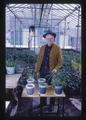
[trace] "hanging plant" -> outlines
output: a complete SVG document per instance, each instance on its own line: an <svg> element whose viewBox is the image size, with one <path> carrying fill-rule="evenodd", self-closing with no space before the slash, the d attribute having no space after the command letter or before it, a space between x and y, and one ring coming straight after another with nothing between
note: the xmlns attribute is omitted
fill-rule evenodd
<svg viewBox="0 0 86 120"><path fill-rule="evenodd" d="M35 26L30 26L29 28L29 32L35 32Z"/></svg>

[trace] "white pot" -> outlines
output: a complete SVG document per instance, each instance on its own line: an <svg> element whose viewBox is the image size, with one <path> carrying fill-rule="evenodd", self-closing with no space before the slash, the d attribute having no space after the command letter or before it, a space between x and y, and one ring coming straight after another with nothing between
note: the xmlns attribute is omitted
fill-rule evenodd
<svg viewBox="0 0 86 120"><path fill-rule="evenodd" d="M35 86L34 84L27 84L26 86L26 90L28 95L33 95L34 94L34 90Z"/></svg>
<svg viewBox="0 0 86 120"><path fill-rule="evenodd" d="M62 86L55 86L55 93L57 94L61 94L62 92Z"/></svg>
<svg viewBox="0 0 86 120"><path fill-rule="evenodd" d="M27 79L27 84L34 84L35 80L36 79L30 78L32 79Z"/></svg>
<svg viewBox="0 0 86 120"><path fill-rule="evenodd" d="M10 75L15 73L15 67L6 67L7 74L11 74Z"/></svg>
<svg viewBox="0 0 86 120"><path fill-rule="evenodd" d="M46 81L46 79L44 78L39 78L38 80L38 84L45 83Z"/></svg>
<svg viewBox="0 0 86 120"><path fill-rule="evenodd" d="M39 88L40 95L41 94L45 94L47 90L47 85L45 84L46 85L41 85L40 83Z"/></svg>

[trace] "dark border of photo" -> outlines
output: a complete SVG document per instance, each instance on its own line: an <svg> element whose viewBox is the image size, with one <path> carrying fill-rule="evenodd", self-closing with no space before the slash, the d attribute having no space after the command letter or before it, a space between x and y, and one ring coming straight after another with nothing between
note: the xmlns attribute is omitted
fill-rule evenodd
<svg viewBox="0 0 86 120"><path fill-rule="evenodd" d="M82 71L81 74L82 72L81 79L81 87L82 107L81 116L79 117L64 117L64 119L68 120L73 119L77 120L81 119L84 120L85 118L84 119L86 112L86 95L85 91L86 93L86 88L85 83L86 85L86 79L85 81L86 77L85 62L86 46L85 48L86 42L85 44L86 40L86 33L85 35L86 29L86 18L85 20L86 15L85 10L86 12L85 0L83 0L83 2L80 0L42 0L44 1L40 0L7 0L6 2L6 0L2 2L0 0L0 115L1 119L24 119L24 120L28 119L32 120L30 119L55 119L53 120L57 119L57 118L51 117L44 118L46 117L40 118L37 117L33 118L34 117L28 118L18 118L12 117L14 118L9 117L11 118L6 118L5 115L5 23L6 25L5 20L5 8L6 4L11 3L9 4L15 3L13 4L17 3L15 4L22 3L29 3L27 4L34 3L32 4L37 3L41 3L39 4L46 3L56 3L56 4L60 3L65 4L63 3L68 3L81 4L82 23L82 29L81 27L82 32L80 33L82 33L81 42L81 60L82 68L81 66ZM59 118L59 119L63 119L61 118Z"/></svg>

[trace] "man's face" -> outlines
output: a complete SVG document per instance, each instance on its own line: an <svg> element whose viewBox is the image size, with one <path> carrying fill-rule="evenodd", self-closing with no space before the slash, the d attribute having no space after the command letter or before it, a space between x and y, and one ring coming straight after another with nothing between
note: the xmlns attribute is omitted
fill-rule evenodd
<svg viewBox="0 0 86 120"><path fill-rule="evenodd" d="M46 34L46 39L48 43L48 46L51 46L53 44L54 40L54 36L50 34L48 34L47 36Z"/></svg>

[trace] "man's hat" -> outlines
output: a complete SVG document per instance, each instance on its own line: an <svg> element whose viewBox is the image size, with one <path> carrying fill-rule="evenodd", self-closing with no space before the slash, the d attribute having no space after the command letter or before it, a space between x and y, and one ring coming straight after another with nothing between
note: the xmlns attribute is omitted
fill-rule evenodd
<svg viewBox="0 0 86 120"><path fill-rule="evenodd" d="M45 36L49 34L53 36L54 36L55 39L56 35L54 32L53 32L49 30L42 36L45 38L47 37Z"/></svg>

